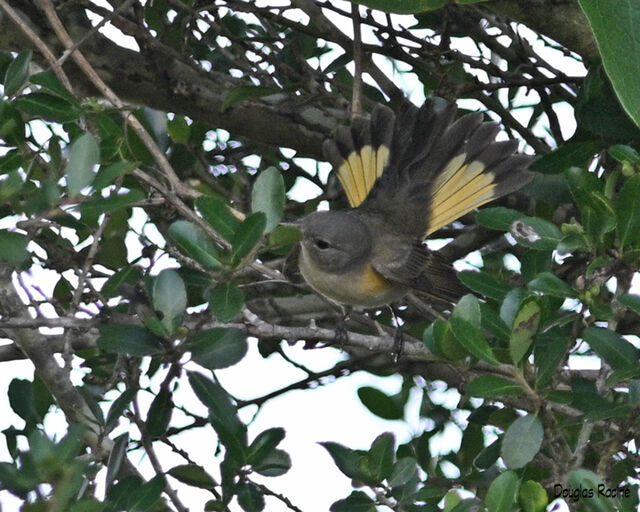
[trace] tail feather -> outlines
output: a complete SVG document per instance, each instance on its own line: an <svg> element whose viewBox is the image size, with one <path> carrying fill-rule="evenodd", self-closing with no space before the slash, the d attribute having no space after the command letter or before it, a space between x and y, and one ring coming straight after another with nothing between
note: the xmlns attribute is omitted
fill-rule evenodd
<svg viewBox="0 0 640 512"><path fill-rule="evenodd" d="M390 109L381 106L374 110L370 121L360 117L354 119L350 128L339 126L334 139L326 140L323 148L326 157L332 165L352 207L357 207L364 201L377 180L381 177L388 163L394 132L395 115Z"/></svg>
<svg viewBox="0 0 640 512"><path fill-rule="evenodd" d="M390 108L379 105L373 110L370 120L356 117L350 128L338 128L336 139L325 142L325 154L333 166L352 207L360 207L381 213L402 232L418 237L427 236L472 210L486 203L521 187L531 179L532 174L525 170L531 158L514 154L519 144L515 141L494 141L499 129L498 123L484 122L482 114L474 113L465 115L454 121L457 110L455 104L446 104L441 108L436 108L437 100L430 99L419 109L409 102L403 103L396 116Z"/></svg>

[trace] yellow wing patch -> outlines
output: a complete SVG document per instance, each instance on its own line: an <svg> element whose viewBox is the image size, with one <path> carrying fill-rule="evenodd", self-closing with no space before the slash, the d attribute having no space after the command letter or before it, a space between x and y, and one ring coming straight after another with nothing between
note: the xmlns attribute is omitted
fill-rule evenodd
<svg viewBox="0 0 640 512"><path fill-rule="evenodd" d="M466 155L462 154L452 159L435 181L434 186L429 218L429 225L425 237L472 210L494 199L493 191L496 186L493 173L484 172L484 165L477 160L464 165Z"/></svg>
<svg viewBox="0 0 640 512"><path fill-rule="evenodd" d="M365 145L356 152L352 152L339 168L337 174L339 180L346 194L348 200L351 207L357 207L365 200L377 179L381 176L389 158L389 147L383 146L374 149L371 145Z"/></svg>

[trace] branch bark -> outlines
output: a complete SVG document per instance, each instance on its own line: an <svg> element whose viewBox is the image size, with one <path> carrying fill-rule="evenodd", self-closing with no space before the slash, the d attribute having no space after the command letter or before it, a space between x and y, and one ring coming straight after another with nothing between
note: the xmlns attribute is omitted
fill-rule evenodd
<svg viewBox="0 0 640 512"><path fill-rule="evenodd" d="M554 40L590 61L598 60L598 50L592 33L587 20L579 5L577 0L494 0L486 4L488 8L497 13L508 17Z"/></svg>

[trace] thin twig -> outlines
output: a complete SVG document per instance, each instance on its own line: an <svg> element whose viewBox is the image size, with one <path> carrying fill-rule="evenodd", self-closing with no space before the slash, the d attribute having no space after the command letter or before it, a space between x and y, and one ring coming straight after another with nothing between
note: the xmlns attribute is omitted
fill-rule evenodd
<svg viewBox="0 0 640 512"><path fill-rule="evenodd" d="M362 94L362 47L360 17L359 4L354 2L351 6L352 12L352 22L354 34L353 43L354 71L352 91L351 114L351 119L361 114L362 110L361 98Z"/></svg>

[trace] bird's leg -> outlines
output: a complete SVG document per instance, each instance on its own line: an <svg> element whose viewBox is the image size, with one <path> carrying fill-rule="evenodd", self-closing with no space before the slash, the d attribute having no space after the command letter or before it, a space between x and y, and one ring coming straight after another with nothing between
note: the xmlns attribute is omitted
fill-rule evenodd
<svg viewBox="0 0 640 512"><path fill-rule="evenodd" d="M348 331L346 323L349 319L352 311L352 308L348 306L344 306L340 305L340 307L342 314L341 318L339 319L335 328L335 344L340 346L340 350L344 350L344 346L348 343L349 339Z"/></svg>
<svg viewBox="0 0 640 512"><path fill-rule="evenodd" d="M394 338L394 342L392 350L392 354L394 358L394 362L398 362L399 359L402 353L404 342L402 325L400 323L394 307L390 304L389 306L395 326Z"/></svg>

